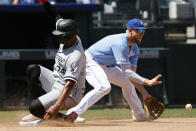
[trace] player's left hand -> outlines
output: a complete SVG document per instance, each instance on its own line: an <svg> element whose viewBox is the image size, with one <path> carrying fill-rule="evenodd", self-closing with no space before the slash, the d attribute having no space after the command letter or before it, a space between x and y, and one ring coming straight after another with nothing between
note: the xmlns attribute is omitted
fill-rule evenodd
<svg viewBox="0 0 196 131"><path fill-rule="evenodd" d="M59 110L60 109L56 106L54 105L50 107L44 117L44 119L51 119L55 118Z"/></svg>

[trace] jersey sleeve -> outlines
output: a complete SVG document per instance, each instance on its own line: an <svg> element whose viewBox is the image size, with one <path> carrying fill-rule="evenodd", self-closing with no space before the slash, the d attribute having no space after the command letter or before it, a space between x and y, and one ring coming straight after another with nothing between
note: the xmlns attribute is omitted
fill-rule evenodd
<svg viewBox="0 0 196 131"><path fill-rule="evenodd" d="M113 44L111 47L113 52L113 54L115 58L116 62L118 65L123 64L130 64L128 56L128 49L125 47L121 45L117 44Z"/></svg>
<svg viewBox="0 0 196 131"><path fill-rule="evenodd" d="M66 71L64 76L64 80L68 80L69 79L75 81L76 83L78 79L81 71L82 65L82 60L83 60L81 55L77 55L73 56L73 55L69 57L66 63Z"/></svg>
<svg viewBox="0 0 196 131"><path fill-rule="evenodd" d="M134 54L134 55L129 58L129 60L132 66L137 67L137 65L139 54L139 50L138 46L134 46L133 50Z"/></svg>

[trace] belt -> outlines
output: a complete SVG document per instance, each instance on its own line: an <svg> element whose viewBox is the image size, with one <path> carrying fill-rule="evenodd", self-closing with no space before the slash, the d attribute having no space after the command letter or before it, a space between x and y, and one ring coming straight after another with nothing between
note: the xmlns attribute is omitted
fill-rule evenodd
<svg viewBox="0 0 196 131"><path fill-rule="evenodd" d="M107 65L109 66L105 66L109 68L110 67L115 67L115 65Z"/></svg>

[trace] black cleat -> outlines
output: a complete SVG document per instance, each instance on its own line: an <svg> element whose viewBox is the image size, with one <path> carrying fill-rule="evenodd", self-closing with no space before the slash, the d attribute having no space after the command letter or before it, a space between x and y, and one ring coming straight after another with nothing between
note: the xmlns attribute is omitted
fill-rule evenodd
<svg viewBox="0 0 196 131"><path fill-rule="evenodd" d="M73 112L71 114L67 115L61 114L63 113L58 113L55 119L55 120L62 121L66 121L72 123L77 119L78 115L77 113Z"/></svg>

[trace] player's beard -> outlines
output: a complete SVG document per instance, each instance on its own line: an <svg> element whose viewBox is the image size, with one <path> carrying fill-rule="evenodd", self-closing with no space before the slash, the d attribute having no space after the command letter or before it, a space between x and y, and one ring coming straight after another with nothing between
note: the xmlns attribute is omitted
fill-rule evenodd
<svg viewBox="0 0 196 131"><path fill-rule="evenodd" d="M133 36L132 37L132 42L135 43L140 44L141 43L141 39L135 35Z"/></svg>

